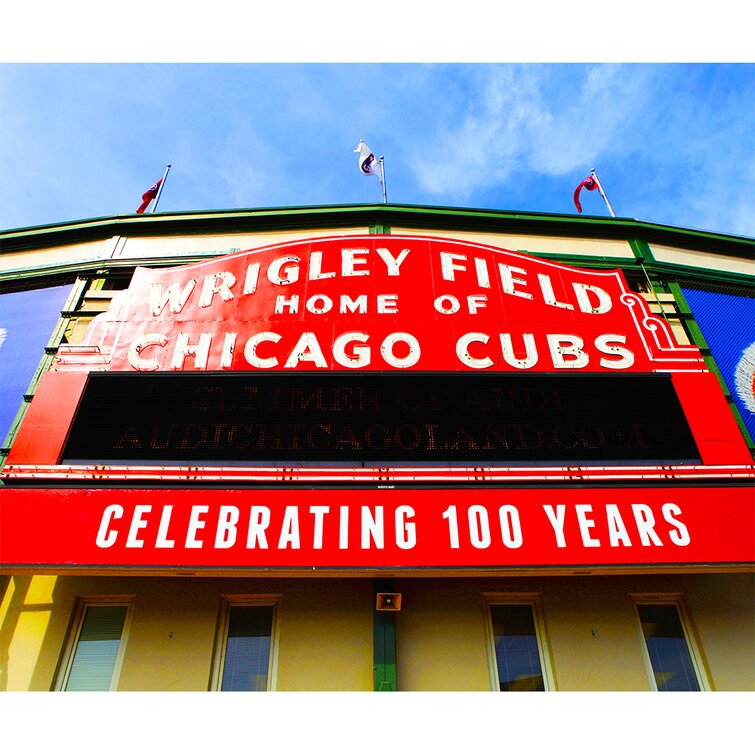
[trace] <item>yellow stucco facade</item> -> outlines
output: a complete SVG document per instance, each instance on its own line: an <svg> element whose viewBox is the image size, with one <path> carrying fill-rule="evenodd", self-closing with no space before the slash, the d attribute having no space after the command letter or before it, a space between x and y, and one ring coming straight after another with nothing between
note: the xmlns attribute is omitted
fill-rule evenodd
<svg viewBox="0 0 755 755"><path fill-rule="evenodd" d="M741 659L755 657L755 580L752 573L721 574L629 574L613 576L449 577L396 578L393 589L402 594L402 609L395 615L397 687L399 691L484 691L492 689L488 603L523 596L537 605L540 635L551 688L562 691L647 691L651 688L635 603L647 596L680 602L684 609L693 647L703 665L705 686L718 691L755 690L755 668ZM0 649L0 684L5 691L41 691L55 689L78 600L107 597L128 600L133 607L116 688L120 691L205 691L211 688L220 607L224 598L263 597L276 601L270 689L281 691L370 691L373 687L373 587L371 578L246 578L16 575L5 580Z"/></svg>

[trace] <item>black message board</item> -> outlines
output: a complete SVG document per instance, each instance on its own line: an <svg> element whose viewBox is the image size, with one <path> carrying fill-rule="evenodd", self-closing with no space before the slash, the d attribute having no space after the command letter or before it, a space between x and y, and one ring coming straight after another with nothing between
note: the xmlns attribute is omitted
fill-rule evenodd
<svg viewBox="0 0 755 755"><path fill-rule="evenodd" d="M63 462L99 463L306 464L326 463L403 464L593 464L644 462L697 463L700 456L668 374L564 374L376 372L277 372L91 373L65 446Z"/></svg>

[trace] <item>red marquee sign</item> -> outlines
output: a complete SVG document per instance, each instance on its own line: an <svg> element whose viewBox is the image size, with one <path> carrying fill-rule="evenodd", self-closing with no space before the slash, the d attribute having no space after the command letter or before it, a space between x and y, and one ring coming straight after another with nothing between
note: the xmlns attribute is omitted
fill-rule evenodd
<svg viewBox="0 0 755 755"><path fill-rule="evenodd" d="M80 490L42 489L0 491L0 552L3 566L47 567L82 566L269 569L274 568L502 568L600 565L621 566L637 565L748 564L755 562L755 493L751 487L708 487L492 489L317 490L101 489Z"/></svg>
<svg viewBox="0 0 755 755"><path fill-rule="evenodd" d="M240 252L198 264L162 269L137 268L131 283L89 327L84 343L60 348L51 370L44 375L16 436L2 476L10 483L0 490L0 560L3 566L38 568L84 567L270 569L543 568L593 566L748 564L755 562L754 500L752 459L719 385L696 347L677 344L666 321L651 314L643 297L629 289L621 271L583 270L484 245L421 236L372 235L312 239ZM539 372L544 382L556 375L590 373L604 385L609 374L641 373L621 380L643 381L650 372L677 398L698 454L625 458L625 465L590 466L589 451L550 467L511 465L450 458L413 465L334 457L310 466L300 457L260 463L260 449L205 465L188 455L181 463L136 455L102 460L99 432L115 409L131 423L151 373L188 373L180 381L224 379L247 381L249 373L302 372L292 378L344 382L362 372L404 371L406 379L443 371L480 385L482 372L497 382ZM81 416L89 417L78 437L95 438L88 456L63 453ZM62 479L82 485L125 484L129 488L17 488L24 479L55 485ZM219 488L134 488L134 484L188 485L213 481ZM175 422L196 421L185 401L180 400ZM102 401L88 404L98 381L90 372L122 373L99 376ZM170 397L180 380L156 376ZM607 407L625 398L602 388ZM270 483L267 489L226 489L235 485ZM231 437L223 419L212 438ZM131 384L126 396L103 385ZM147 420L165 408L151 403ZM373 486L368 489L336 487L341 483ZM450 483L468 485L463 488L430 488ZM406 489L375 487L408 482ZM331 488L280 487L297 483ZM258 413L244 422L261 424Z"/></svg>
<svg viewBox="0 0 755 755"><path fill-rule="evenodd" d="M245 251L201 263L166 269L137 268L129 289L116 296L107 312L95 318L85 338L85 348L62 349L56 361L56 370L189 371L193 370L362 369L635 372L705 370L698 348L677 345L666 322L650 313L644 298L629 290L621 271L582 270L479 244L424 237L371 235L316 239Z"/></svg>
<svg viewBox="0 0 755 755"><path fill-rule="evenodd" d="M60 347L52 368L42 379L14 442L3 477L60 474L64 447L91 372L148 373L318 372L401 371L575 375L579 374L668 373L704 465L752 465L752 458L714 374L708 371L698 347L678 345L666 321L651 314L644 298L630 290L620 270L600 271L575 268L485 245L422 236L364 235L312 239L244 251L201 263L162 269L137 268L129 288L115 295L108 310L93 319L82 344ZM65 476L79 479L81 472L70 468Z"/></svg>

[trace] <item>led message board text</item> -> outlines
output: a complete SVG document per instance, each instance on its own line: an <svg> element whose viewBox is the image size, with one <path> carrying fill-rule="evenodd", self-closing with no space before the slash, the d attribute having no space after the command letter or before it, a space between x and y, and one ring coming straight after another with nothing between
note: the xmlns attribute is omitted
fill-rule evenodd
<svg viewBox="0 0 755 755"><path fill-rule="evenodd" d="M442 373L294 373L191 373L142 375L130 373L91 374L63 454L69 462L116 460L233 462L430 462L503 463L581 460L583 464L645 460L699 461L699 455L668 375L550 375Z"/></svg>

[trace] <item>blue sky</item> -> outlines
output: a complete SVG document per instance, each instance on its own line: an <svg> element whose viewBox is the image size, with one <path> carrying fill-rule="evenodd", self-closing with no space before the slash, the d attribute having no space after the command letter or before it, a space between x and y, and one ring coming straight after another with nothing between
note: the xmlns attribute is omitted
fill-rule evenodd
<svg viewBox="0 0 755 755"><path fill-rule="evenodd" d="M381 202L379 181L358 174L355 147L361 137L385 162L388 202L574 214L573 189L595 167L617 216L734 234L755 236L755 65L748 63L604 62L529 62L510 63L481 55L474 62L435 63L418 56L409 62L321 61L324 36L299 63L280 62L272 53L259 62L138 63L139 55L117 56L118 64L83 45L71 62L62 55L28 55L0 60L0 229L135 212L143 192L173 164L158 210L168 211ZM598 193L581 193L585 215L606 215L608 211ZM357 16L344 33L360 34ZM177 60L192 60L179 45Z"/></svg>

